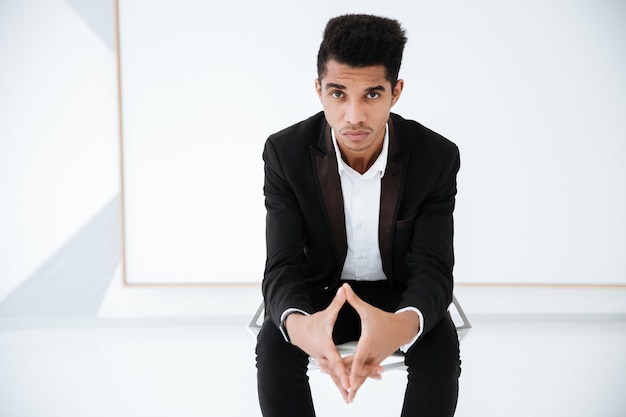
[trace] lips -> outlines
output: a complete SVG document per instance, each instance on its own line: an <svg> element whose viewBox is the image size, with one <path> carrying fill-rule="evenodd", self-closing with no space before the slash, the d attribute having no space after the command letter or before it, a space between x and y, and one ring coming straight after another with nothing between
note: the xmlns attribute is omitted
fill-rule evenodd
<svg viewBox="0 0 626 417"><path fill-rule="evenodd" d="M369 131L362 130L359 130L355 131L349 131L343 132L344 137L345 137L353 141L357 141L361 140L365 138L369 135Z"/></svg>

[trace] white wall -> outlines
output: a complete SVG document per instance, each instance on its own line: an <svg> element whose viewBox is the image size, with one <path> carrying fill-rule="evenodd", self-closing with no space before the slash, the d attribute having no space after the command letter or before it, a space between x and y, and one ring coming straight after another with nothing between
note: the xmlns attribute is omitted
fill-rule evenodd
<svg viewBox="0 0 626 417"><path fill-rule="evenodd" d="M190 0L178 4L166 1L121 1L122 72L124 107L124 149L127 255L127 280L132 283L197 282L259 282L264 250L261 150L266 136L321 109L313 90L315 58L324 25L330 16L352 11L383 14L401 19L409 37L401 73L407 86L395 110L442 133L460 146L462 161L456 222L457 283L626 283L626 271L622 259L626 249L626 187L626 75L626 28L622 23L626 5L614 1L461 1L424 2L386 1L301 2L296 9L287 0L219 4Z"/></svg>
<svg viewBox="0 0 626 417"><path fill-rule="evenodd" d="M399 112L419 120L458 142L464 155L457 218L457 277L460 282L499 282L533 280L544 282L625 283L626 273L620 262L624 248L624 138L624 29L618 22L625 9L620 2L564 2L554 9L532 10L518 2L501 11L486 7L488 3L474 3L474 11L461 14L455 3L443 3L426 14L425 4L418 4L416 13L381 6L375 11L399 17L409 24L410 47L422 51L402 68L408 84ZM119 210L119 162L115 56L112 48L113 4L108 0L4 0L0 5L0 200L0 315L31 314L82 314L121 315L222 314L244 311L260 299L258 287L195 287L181 288L123 287L120 269ZM281 95L290 119L306 115L316 103L312 92L313 62L308 70L283 66L303 78L296 85L283 88L272 86L272 94ZM547 62L525 62L516 52L525 45L500 45L503 14L517 16L521 25L528 21L528 35L546 40L538 48ZM326 16L283 23L309 49L316 48ZM563 27L581 29L575 41L594 54L580 59ZM560 56L566 65L546 81L544 69ZM310 93L300 111L286 95L302 87L296 97ZM495 147L499 154L515 155L509 161L491 157L487 151ZM527 190L539 190L535 201L524 200ZM485 233L474 232L489 219L490 224ZM547 26L540 19L555 18L559 18ZM317 9L336 7L316 2ZM488 248L468 253L463 248ZM563 103L575 111L563 113ZM524 123L516 123L518 114L524 115ZM278 123L257 139L280 127ZM255 65L254 71L273 70ZM471 111L480 111L479 117L470 117ZM533 142L542 146L530 148L525 144ZM505 117L493 118L495 110ZM567 101L552 101L562 95ZM483 211L487 201L492 211ZM557 34L548 39L546 31Z"/></svg>
<svg viewBox="0 0 626 417"><path fill-rule="evenodd" d="M119 154L117 140L117 124L116 63L114 54L67 2L58 0L0 1L0 116L0 281L0 300L39 271L40 266L46 262L119 193Z"/></svg>

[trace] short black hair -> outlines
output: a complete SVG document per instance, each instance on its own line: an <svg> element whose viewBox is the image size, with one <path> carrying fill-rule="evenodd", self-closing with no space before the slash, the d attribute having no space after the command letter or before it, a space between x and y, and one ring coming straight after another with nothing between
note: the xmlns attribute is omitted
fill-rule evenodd
<svg viewBox="0 0 626 417"><path fill-rule="evenodd" d="M355 68L381 65L386 68L386 78L394 87L397 82L404 48L406 41L405 31L398 21L384 17L361 14L348 14L332 18L328 21L318 53L317 65L318 77L321 80L326 70L326 64L330 59Z"/></svg>

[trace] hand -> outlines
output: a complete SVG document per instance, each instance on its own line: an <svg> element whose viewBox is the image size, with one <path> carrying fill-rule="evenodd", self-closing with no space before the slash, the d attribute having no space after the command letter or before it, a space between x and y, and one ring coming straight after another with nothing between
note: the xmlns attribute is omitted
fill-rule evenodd
<svg viewBox="0 0 626 417"><path fill-rule="evenodd" d="M329 306L325 309L309 316L298 314L290 314L285 321L285 326L290 337L292 343L300 348L318 363L322 372L329 374L346 402L348 402L350 386L350 382L347 369L342 358L338 352L332 338L333 329L339 312L346 301L345 289L341 286L335 297Z"/></svg>
<svg viewBox="0 0 626 417"><path fill-rule="evenodd" d="M343 287L347 302L356 310L361 320L361 335L354 355L344 359L345 365L350 371L350 382L347 403L353 402L357 392L367 378L372 377L379 380L384 369L380 365L383 360L396 351L404 344L408 343L419 330L419 316L413 312L409 311L398 314L386 312L369 304L358 297L347 283Z"/></svg>

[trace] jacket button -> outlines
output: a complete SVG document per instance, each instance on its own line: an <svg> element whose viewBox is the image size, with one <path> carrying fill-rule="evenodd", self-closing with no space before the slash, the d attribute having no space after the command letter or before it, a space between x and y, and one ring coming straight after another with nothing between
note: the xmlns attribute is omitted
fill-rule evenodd
<svg viewBox="0 0 626 417"><path fill-rule="evenodd" d="M330 287L331 286L327 283L324 283L322 286L324 291L328 291Z"/></svg>

